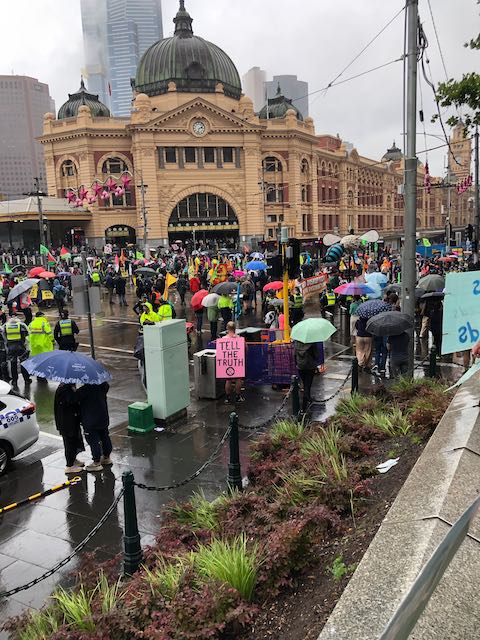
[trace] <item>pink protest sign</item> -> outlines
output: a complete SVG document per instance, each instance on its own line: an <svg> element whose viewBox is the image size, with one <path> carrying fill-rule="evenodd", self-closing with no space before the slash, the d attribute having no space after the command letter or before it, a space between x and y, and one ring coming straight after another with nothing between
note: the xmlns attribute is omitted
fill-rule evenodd
<svg viewBox="0 0 480 640"><path fill-rule="evenodd" d="M233 337L227 336L216 341L216 377L223 379L245 378L245 341L243 337L237 336Z"/></svg>

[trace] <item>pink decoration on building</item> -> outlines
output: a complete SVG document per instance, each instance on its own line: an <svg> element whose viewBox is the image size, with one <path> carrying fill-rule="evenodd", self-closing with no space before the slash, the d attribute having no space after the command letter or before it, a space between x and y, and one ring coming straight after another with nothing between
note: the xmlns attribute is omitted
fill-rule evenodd
<svg viewBox="0 0 480 640"><path fill-rule="evenodd" d="M69 203L73 203L75 202L77 198L76 194L72 191L68 191L66 195L67 199Z"/></svg>
<svg viewBox="0 0 480 640"><path fill-rule="evenodd" d="M92 189L95 195L95 196L99 197L102 192L104 188L102 184L98 182L94 182L92 186Z"/></svg>
<svg viewBox="0 0 480 640"><path fill-rule="evenodd" d="M87 197L87 201L89 205L91 205L95 203L97 199L95 195L91 195Z"/></svg>
<svg viewBox="0 0 480 640"><path fill-rule="evenodd" d="M127 174L122 174L122 176L120 178L121 182L122 182L125 189L126 190L128 189L132 181L132 178Z"/></svg>
<svg viewBox="0 0 480 640"><path fill-rule="evenodd" d="M116 181L112 178L111 177L106 181L105 186L108 191L114 191L117 186L117 185Z"/></svg>
<svg viewBox="0 0 480 640"><path fill-rule="evenodd" d="M115 190L114 192L115 196L120 197L124 196L125 190L123 187L118 186Z"/></svg>
<svg viewBox="0 0 480 640"><path fill-rule="evenodd" d="M75 207L77 207L78 208L83 206L83 200L79 198L76 198L75 203Z"/></svg>
<svg viewBox="0 0 480 640"><path fill-rule="evenodd" d="M83 186L81 186L79 190L78 196L81 201L82 199L82 201L86 199L88 195L88 190Z"/></svg>
<svg viewBox="0 0 480 640"><path fill-rule="evenodd" d="M110 193L106 190L104 190L103 192L102 190L101 197L104 201L105 200L109 199L110 195Z"/></svg>

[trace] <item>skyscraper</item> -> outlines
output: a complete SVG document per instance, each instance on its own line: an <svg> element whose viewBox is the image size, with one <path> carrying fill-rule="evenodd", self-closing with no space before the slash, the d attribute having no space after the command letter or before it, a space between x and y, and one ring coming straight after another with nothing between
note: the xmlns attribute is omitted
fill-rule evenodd
<svg viewBox="0 0 480 640"><path fill-rule="evenodd" d="M130 114L132 95L130 80L134 76L141 57L146 49L155 42L163 38L161 0L81 0L82 20L86 68L85 73L87 77L89 90L93 93L99 95L99 99L109 106L114 116L125 116Z"/></svg>
<svg viewBox="0 0 480 640"><path fill-rule="evenodd" d="M46 189L43 146L34 139L42 134L43 126L43 117L46 112L55 112L55 105L49 93L48 85L28 76L0 75L0 191L9 199L16 198L33 189L35 177L39 177L41 189Z"/></svg>
<svg viewBox="0 0 480 640"><path fill-rule="evenodd" d="M251 68L242 78L242 84L244 93L253 100L254 110L258 113L266 103L265 85L266 81L266 71L257 66Z"/></svg>
<svg viewBox="0 0 480 640"><path fill-rule="evenodd" d="M267 81L266 84L268 98L274 98L277 92L278 86L280 84L281 93L286 97L294 101L295 106L299 109L303 116L307 117L309 114L308 87L308 83L303 81L298 80L297 75L278 75L273 77L272 81Z"/></svg>

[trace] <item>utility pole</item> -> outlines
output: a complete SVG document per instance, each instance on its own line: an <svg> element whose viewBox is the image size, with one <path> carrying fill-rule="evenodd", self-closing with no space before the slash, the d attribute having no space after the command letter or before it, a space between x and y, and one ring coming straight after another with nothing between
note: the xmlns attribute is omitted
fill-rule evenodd
<svg viewBox="0 0 480 640"><path fill-rule="evenodd" d="M90 294L90 283L89 279L88 272L87 256L86 251L82 251L81 254L83 275L84 277L85 294L86 298L87 310L88 325L90 341L91 356L95 360L95 354L94 339L92 319L91 305Z"/></svg>
<svg viewBox="0 0 480 640"><path fill-rule="evenodd" d="M445 226L446 234L446 254L450 253L451 241L451 172L450 155L450 151L447 154L447 205L446 228Z"/></svg>
<svg viewBox="0 0 480 640"><path fill-rule="evenodd" d="M143 228L143 236L144 256L147 261L150 257L150 252L148 244L148 219L146 206L145 199L145 192L149 185L145 185L143 180L143 176L141 173L141 183L138 187L141 193L142 208Z"/></svg>
<svg viewBox="0 0 480 640"><path fill-rule="evenodd" d="M402 310L414 319L415 313L416 259L416 214L417 180L416 133L417 101L417 69L418 15L418 0L407 0L406 8L407 14L407 41L408 45L407 60L407 103L406 107L407 125L407 137L404 179L405 209L405 237L402 260ZM412 330L409 347L409 363L408 374L413 377L414 359L414 343Z"/></svg>
<svg viewBox="0 0 480 640"><path fill-rule="evenodd" d="M474 257L476 262L480 261L479 254L480 230L480 195L479 172L479 133L478 126L477 124L474 136L475 140L475 152L474 169L475 175L474 179L475 189L475 238L476 242L475 247L475 253Z"/></svg>
<svg viewBox="0 0 480 640"><path fill-rule="evenodd" d="M39 177L34 177L35 190L32 192L24 194L30 197L37 197L38 216L39 214L39 232L40 244L44 246L48 246L45 240L45 220L43 215L43 211L41 197L48 195L40 191ZM47 260L47 256L40 254L40 259L44 267L47 268L48 264Z"/></svg>

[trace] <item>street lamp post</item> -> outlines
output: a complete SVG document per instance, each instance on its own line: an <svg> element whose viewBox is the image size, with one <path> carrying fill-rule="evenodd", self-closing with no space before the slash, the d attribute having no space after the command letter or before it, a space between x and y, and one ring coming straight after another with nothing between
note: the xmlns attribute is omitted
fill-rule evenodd
<svg viewBox="0 0 480 640"><path fill-rule="evenodd" d="M143 232L144 257L148 260L150 257L150 253L148 243L148 218L146 205L145 198L145 193L148 185L144 185L143 176L140 172L141 183L137 186L140 189L142 205Z"/></svg>
<svg viewBox="0 0 480 640"><path fill-rule="evenodd" d="M40 244L46 247L45 234L45 222L42 205L41 196L45 196L48 195L40 191L39 177L34 177L35 191L25 194L30 197L37 197L37 203L39 219L39 230ZM40 253L40 258L42 263L44 267L48 266L47 260L47 256Z"/></svg>

